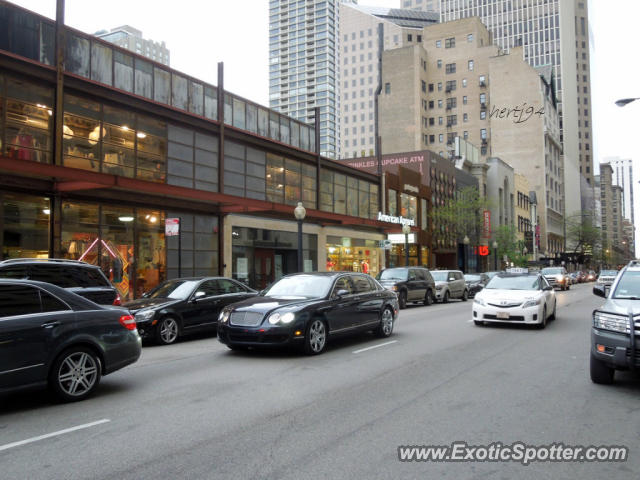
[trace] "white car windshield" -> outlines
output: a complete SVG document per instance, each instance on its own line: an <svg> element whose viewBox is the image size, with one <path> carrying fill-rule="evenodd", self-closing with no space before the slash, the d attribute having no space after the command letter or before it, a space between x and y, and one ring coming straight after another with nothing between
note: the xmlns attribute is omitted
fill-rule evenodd
<svg viewBox="0 0 640 480"><path fill-rule="evenodd" d="M269 288L264 295L268 297L292 297L315 298L321 298L327 295L333 282L333 277L327 276L303 275L302 274L283 278Z"/></svg>
<svg viewBox="0 0 640 480"><path fill-rule="evenodd" d="M640 271L626 271L619 280L612 298L617 299L623 299L640 300Z"/></svg>
<svg viewBox="0 0 640 480"><path fill-rule="evenodd" d="M539 279L535 276L503 276L497 275L492 278L485 288L486 289L495 289L518 290L539 290Z"/></svg>

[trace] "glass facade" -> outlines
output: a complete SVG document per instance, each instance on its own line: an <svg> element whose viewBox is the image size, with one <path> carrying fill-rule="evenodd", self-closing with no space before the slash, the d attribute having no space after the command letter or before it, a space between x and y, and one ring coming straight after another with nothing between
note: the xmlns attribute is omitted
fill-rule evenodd
<svg viewBox="0 0 640 480"><path fill-rule="evenodd" d="M26 195L6 192L0 192L0 204L1 208L0 225L0 237L1 243L0 260L15 258L47 258L49 253L49 237L50 199L46 197Z"/></svg>
<svg viewBox="0 0 640 480"><path fill-rule="evenodd" d="M300 201L308 208L316 208L316 185L317 171L315 166L275 155L267 153L266 178L267 200L274 202L295 205Z"/></svg>
<svg viewBox="0 0 640 480"><path fill-rule="evenodd" d="M320 209L325 211L359 217L373 219L377 218L379 187L377 184L368 181L347 176L341 173L323 170L321 174L320 190Z"/></svg>
<svg viewBox="0 0 640 480"><path fill-rule="evenodd" d="M256 289L263 289L283 276L298 271L297 264L297 233L241 227L233 227L232 234L232 269L234 278ZM317 258L317 235L303 234L303 271L318 271Z"/></svg>
<svg viewBox="0 0 640 480"><path fill-rule="evenodd" d="M102 104L80 97L67 94L65 98L65 108L63 132L63 140L64 166L141 179L154 182L165 183L167 171L167 128L166 123L122 109Z"/></svg>
<svg viewBox="0 0 640 480"><path fill-rule="evenodd" d="M0 152L11 159L35 161L42 163L52 163L52 144L53 114L52 109L54 94L53 90L30 82L8 76L0 75Z"/></svg>

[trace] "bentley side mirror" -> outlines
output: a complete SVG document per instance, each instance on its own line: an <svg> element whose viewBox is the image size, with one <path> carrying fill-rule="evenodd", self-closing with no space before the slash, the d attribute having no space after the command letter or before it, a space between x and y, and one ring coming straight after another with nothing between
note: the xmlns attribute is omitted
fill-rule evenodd
<svg viewBox="0 0 640 480"><path fill-rule="evenodd" d="M344 289L341 289L337 291L336 294L337 297L342 297L348 295L349 293L348 291Z"/></svg>
<svg viewBox="0 0 640 480"><path fill-rule="evenodd" d="M193 302L197 302L197 300L204 298L206 294L204 291L197 291L194 295L192 299Z"/></svg>
<svg viewBox="0 0 640 480"><path fill-rule="evenodd" d="M543 291L552 291L553 289L553 287L551 286L545 286L543 289Z"/></svg>

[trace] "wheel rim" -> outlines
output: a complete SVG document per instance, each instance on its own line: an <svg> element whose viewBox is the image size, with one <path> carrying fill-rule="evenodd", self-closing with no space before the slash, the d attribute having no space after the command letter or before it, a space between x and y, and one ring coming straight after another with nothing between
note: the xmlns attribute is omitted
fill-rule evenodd
<svg viewBox="0 0 640 480"><path fill-rule="evenodd" d="M393 316L392 312L388 309L385 309L382 315L382 329L383 333L387 336L391 334L393 327Z"/></svg>
<svg viewBox="0 0 640 480"><path fill-rule="evenodd" d="M325 327L323 322L319 320L315 320L312 324L309 330L309 344L312 351L317 353L321 351L324 347L326 340L326 334Z"/></svg>
<svg viewBox="0 0 640 480"><path fill-rule="evenodd" d="M426 302L427 304L431 304L432 302L432 295L430 291L428 291L426 295Z"/></svg>
<svg viewBox="0 0 640 480"><path fill-rule="evenodd" d="M173 343L176 339L178 335L178 327L177 322L173 319L164 319L161 325L160 332L161 339L166 343Z"/></svg>
<svg viewBox="0 0 640 480"><path fill-rule="evenodd" d="M405 306L406 304L406 294L405 292L401 292L399 302L401 306Z"/></svg>
<svg viewBox="0 0 640 480"><path fill-rule="evenodd" d="M67 394L75 397L83 395L92 389L95 384L98 377L98 365L94 357L85 352L75 352L65 358L62 362L58 371L58 383L61 389Z"/></svg>

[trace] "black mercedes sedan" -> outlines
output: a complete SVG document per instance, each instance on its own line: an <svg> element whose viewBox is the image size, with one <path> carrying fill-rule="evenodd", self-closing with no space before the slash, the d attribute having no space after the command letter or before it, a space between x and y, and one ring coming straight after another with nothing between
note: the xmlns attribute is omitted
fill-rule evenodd
<svg viewBox="0 0 640 480"><path fill-rule="evenodd" d="M84 399L95 391L102 376L113 372L137 361L141 353L141 342L134 319L124 308L100 306L78 295L51 284L28 280L10 280L0 279L0 394L18 390L48 386L58 398L64 401L75 401Z"/></svg>
<svg viewBox="0 0 640 480"><path fill-rule="evenodd" d="M472 298L480 291L486 286L490 279L488 275L484 273L479 273L475 274L465 274L464 276L465 282L467 286L469 297Z"/></svg>
<svg viewBox="0 0 640 480"><path fill-rule="evenodd" d="M152 290L144 294L143 298L123 304L134 315L140 336L155 339L157 343L165 345L174 343L180 336L197 331L209 329L215 331L219 315L224 307L257 295L259 293L235 280L223 277L195 277L167 280Z"/></svg>
<svg viewBox="0 0 640 480"><path fill-rule="evenodd" d="M290 275L282 278L259 296L226 308L221 312L218 322L218 339L232 349L245 349L249 347L294 345L302 349L306 354L313 355L322 353L329 338L339 335L372 329L379 337L391 336L399 308L396 294L384 288L369 275L346 272L316 272Z"/></svg>

